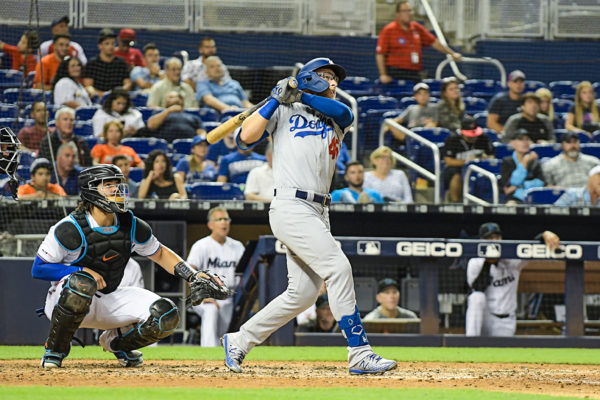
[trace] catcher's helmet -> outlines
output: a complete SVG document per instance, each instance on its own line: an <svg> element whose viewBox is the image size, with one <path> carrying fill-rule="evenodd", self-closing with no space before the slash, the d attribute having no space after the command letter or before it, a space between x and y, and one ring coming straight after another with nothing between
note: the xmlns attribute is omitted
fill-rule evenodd
<svg viewBox="0 0 600 400"><path fill-rule="evenodd" d="M17 197L18 180L15 175L21 156L20 142L10 127L0 127L0 174L6 174L8 177L8 184L12 196L16 201Z"/></svg>
<svg viewBox="0 0 600 400"><path fill-rule="evenodd" d="M488 223L483 223L479 228L479 237L482 239L486 239L488 238L493 234L503 235L502 234L501 230L498 224L493 222L486 222Z"/></svg>
<svg viewBox="0 0 600 400"><path fill-rule="evenodd" d="M310 90L317 93L321 93L329 88L329 82L317 75L316 70L320 68L327 67L334 71L334 72L341 82L346 78L346 73L344 68L334 63L331 59L322 57L313 59L306 63L298 73L297 77L299 90Z"/></svg>
<svg viewBox="0 0 600 400"><path fill-rule="evenodd" d="M107 212L121 213L127 211L128 186L125 177L119 167L109 164L101 164L87 168L80 172L78 179L78 185L80 189L80 195L81 199L89 202ZM98 191L98 185L106 182L118 180L116 191L114 193L107 196Z"/></svg>

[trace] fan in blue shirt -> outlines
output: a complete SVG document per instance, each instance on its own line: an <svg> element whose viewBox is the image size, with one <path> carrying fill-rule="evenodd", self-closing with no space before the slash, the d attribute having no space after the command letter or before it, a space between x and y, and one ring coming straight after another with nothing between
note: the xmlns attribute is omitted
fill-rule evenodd
<svg viewBox="0 0 600 400"><path fill-rule="evenodd" d="M229 182L233 183L244 184L250 171L254 168L263 165L266 161L265 156L256 153L250 150L243 150L238 148L237 151L227 155L222 158L219 164L218 182Z"/></svg>
<svg viewBox="0 0 600 400"><path fill-rule="evenodd" d="M351 203L384 203L383 199L379 192L373 189L363 188L364 176L364 167L359 161L353 161L346 164L346 171L344 177L348 184L347 188L336 190L332 193L332 202Z"/></svg>

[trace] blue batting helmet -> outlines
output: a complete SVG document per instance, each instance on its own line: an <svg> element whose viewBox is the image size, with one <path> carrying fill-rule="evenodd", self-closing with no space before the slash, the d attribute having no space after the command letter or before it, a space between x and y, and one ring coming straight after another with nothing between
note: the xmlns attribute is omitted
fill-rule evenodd
<svg viewBox="0 0 600 400"><path fill-rule="evenodd" d="M329 88L329 83L325 80L317 75L316 70L320 68L327 67L334 71L340 82L346 78L346 72L344 68L334 63L331 59L322 57L313 59L306 63L297 75L298 85L298 89L303 90L310 90L317 93L321 93Z"/></svg>

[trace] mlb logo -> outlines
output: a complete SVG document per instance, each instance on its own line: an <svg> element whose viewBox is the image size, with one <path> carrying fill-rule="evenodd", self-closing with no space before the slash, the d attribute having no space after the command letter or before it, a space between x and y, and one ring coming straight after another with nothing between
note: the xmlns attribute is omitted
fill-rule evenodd
<svg viewBox="0 0 600 400"><path fill-rule="evenodd" d="M378 241L358 241L357 244L357 254L362 255L380 255L381 253L381 243Z"/></svg>
<svg viewBox="0 0 600 400"><path fill-rule="evenodd" d="M477 251L478 257L489 258L501 258L501 244L497 243L479 243Z"/></svg>

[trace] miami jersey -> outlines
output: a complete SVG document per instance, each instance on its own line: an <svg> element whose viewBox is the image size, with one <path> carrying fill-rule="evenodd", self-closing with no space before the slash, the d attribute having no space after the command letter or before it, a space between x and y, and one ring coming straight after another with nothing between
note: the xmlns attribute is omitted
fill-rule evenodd
<svg viewBox="0 0 600 400"><path fill-rule="evenodd" d="M188 256L187 262L201 270L207 270L220 276L225 284L231 289L235 283L235 271L238 263L244 251L244 247L242 243L227 236L225 243L221 244L210 236L208 236L197 241L192 247Z"/></svg>

